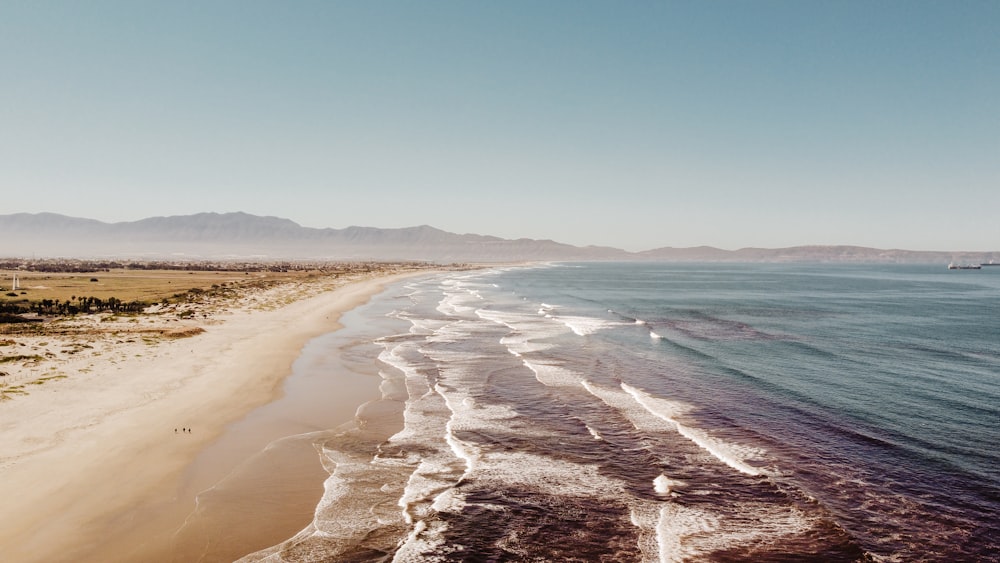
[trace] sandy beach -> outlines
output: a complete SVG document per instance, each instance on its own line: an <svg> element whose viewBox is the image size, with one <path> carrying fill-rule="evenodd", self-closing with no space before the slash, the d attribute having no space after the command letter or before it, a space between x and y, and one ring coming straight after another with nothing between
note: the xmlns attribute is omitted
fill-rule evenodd
<svg viewBox="0 0 1000 563"><path fill-rule="evenodd" d="M243 553L265 547L292 535L308 521L325 477L310 444L294 440L283 443L285 468L276 468L264 459L232 481L238 492L253 490L253 473L268 468L290 472L299 490L285 492L285 498L301 498L301 502L275 507L237 537L222 540L230 546L209 546L208 536L185 522L194 510L194 495L232 472L253 451L274 438L251 426L226 436L227 426L282 395L282 383L305 345L313 338L337 329L340 315L364 302L390 282L423 272L392 271L357 275L352 279L277 286L248 298L221 314L203 315L203 320L141 321L166 326L160 339L122 337L72 344L55 337L15 337L7 341L44 358L54 357L53 347L77 346L82 352L66 358L5 368L7 381L29 380L44 383L30 386L30 393L0 402L0 498L4 498L0 521L0 543L5 561L161 561L224 560L239 552L248 534L256 540ZM349 421L358 405L377 393L378 379L345 384L329 407ZM246 497L231 492L233 510L245 510ZM280 436L302 431L270 426L268 431ZM225 515L203 516L205 526Z"/></svg>

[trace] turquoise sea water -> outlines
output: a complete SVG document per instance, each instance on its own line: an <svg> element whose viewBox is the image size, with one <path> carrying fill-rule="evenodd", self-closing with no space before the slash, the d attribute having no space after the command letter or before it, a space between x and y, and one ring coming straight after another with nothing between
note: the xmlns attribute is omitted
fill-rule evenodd
<svg viewBox="0 0 1000 563"><path fill-rule="evenodd" d="M285 549L267 552L271 560L293 560L297 552L338 560L479 560L680 561L684 560L971 561L997 560L1000 549L1000 431L1000 270L948 271L942 266L883 266L665 264L573 264L453 273L396 286L360 312L370 326L358 345L382 366L384 402L401 411L405 429L378 444L345 435L325 443L323 453L332 472L314 524ZM387 411L372 408L373 423Z"/></svg>

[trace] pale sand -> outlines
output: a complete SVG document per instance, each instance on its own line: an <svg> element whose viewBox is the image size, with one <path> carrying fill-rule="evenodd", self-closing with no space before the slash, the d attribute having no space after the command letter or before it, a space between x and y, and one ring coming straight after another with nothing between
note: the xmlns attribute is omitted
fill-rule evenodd
<svg viewBox="0 0 1000 563"><path fill-rule="evenodd" d="M59 367L71 376L31 388L31 394L0 403L0 550L5 561L192 561L191 545L174 537L193 508L193 494L230 472L244 454L238 436L230 453L224 443L198 468L191 464L234 421L281 395L281 384L304 345L315 336L336 330L340 314L361 304L391 282L422 271L382 276L352 283L309 298L284 287L275 295L256 297L253 302L283 304L267 311L246 306L205 324L205 332L189 338L162 341L153 345L139 341L104 343L104 349ZM308 462L310 444L286 444L289 461L262 460L247 471L265 472L282 468L296 476L283 498L296 500L259 516L256 550L296 533L311 517L311 509L322 490L322 469ZM350 416L367 391L354 390L333 406ZM233 506L249 501L236 494ZM245 541L246 533L231 542ZM192 535L190 527L180 537Z"/></svg>

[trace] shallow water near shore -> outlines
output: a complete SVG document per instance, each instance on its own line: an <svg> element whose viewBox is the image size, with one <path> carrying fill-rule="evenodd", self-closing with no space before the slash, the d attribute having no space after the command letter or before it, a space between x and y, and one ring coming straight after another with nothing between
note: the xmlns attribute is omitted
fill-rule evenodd
<svg viewBox="0 0 1000 563"><path fill-rule="evenodd" d="M196 505L174 537L172 551L173 561L231 561L245 554L280 542L309 524L329 473L325 470L317 449L326 440L357 428L357 416L360 406L380 399L380 379L369 353L363 349L373 347L372 340L385 329L367 321L373 305L366 304L344 314L340 320L341 330L310 340L294 364L292 374L283 382L283 395L278 399L253 411L241 420L230 425L222 437L204 450L192 464L184 478L182 496L196 496Z"/></svg>
<svg viewBox="0 0 1000 563"><path fill-rule="evenodd" d="M425 561L491 559L679 561L684 560L988 560L995 559L1000 485L996 422L1000 416L1000 275L919 266L706 265L590 264L453 273L394 286L358 314L366 328L344 357L362 364L378 361L384 399L363 416L361 430L316 436L328 476L312 522L292 540L249 556L245 560Z"/></svg>

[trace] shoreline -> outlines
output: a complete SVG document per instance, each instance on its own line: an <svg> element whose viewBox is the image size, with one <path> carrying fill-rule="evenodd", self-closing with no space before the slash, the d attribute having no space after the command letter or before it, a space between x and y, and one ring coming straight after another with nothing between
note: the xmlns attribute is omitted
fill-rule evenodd
<svg viewBox="0 0 1000 563"><path fill-rule="evenodd" d="M387 285L408 277L433 273L429 270L384 272L361 280L352 280L333 289L268 310L230 312L194 337L161 342L152 354L92 360L93 369L82 377L47 385L27 397L5 402L0 409L0 426L6 438L0 450L0 495L5 499L0 534L5 556L17 561L126 561L164 550L193 507L184 497L182 479L195 460L233 424L254 410L283 396L283 383L306 344L318 336L338 330L340 315L368 301ZM208 474L233 471L209 465ZM351 405L350 416L359 404Z"/></svg>

